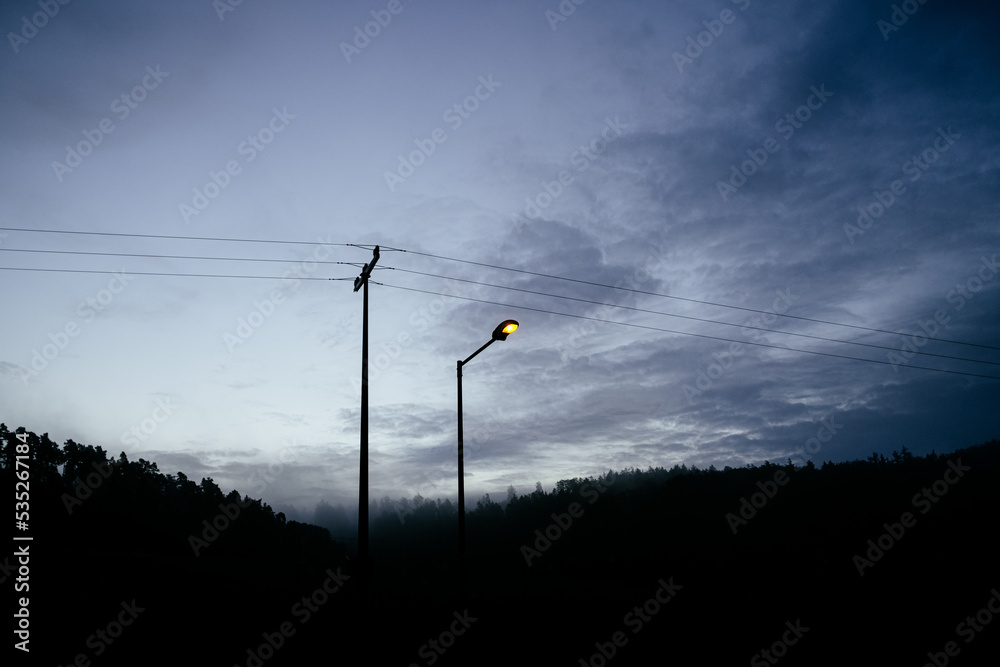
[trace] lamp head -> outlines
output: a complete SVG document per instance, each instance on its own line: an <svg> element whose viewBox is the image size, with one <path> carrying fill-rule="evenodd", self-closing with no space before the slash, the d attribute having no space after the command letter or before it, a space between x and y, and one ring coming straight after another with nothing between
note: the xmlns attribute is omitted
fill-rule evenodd
<svg viewBox="0 0 1000 667"><path fill-rule="evenodd" d="M499 324L493 332L492 335L493 340L501 341L506 340L507 336L515 331L520 326L516 320L505 320Z"/></svg>

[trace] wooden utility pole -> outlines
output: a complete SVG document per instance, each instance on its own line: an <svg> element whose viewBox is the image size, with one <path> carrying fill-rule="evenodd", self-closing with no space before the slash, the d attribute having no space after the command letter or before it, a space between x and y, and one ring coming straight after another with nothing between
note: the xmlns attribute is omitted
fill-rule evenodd
<svg viewBox="0 0 1000 667"><path fill-rule="evenodd" d="M360 569L362 591L367 591L370 586L369 537L369 483L368 424L368 377L369 373L368 352L368 280L379 258L379 248L377 244L373 251L373 260L365 265L361 273L354 283L354 291L363 290L363 332L362 355L361 414L359 492L358 556Z"/></svg>

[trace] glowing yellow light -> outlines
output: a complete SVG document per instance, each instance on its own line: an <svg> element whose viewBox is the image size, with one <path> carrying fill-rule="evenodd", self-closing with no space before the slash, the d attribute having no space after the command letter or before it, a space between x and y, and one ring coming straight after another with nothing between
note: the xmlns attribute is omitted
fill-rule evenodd
<svg viewBox="0 0 1000 667"><path fill-rule="evenodd" d="M493 331L492 336L493 340L504 341L509 334L517 330L519 325L517 321L511 319L502 321Z"/></svg>

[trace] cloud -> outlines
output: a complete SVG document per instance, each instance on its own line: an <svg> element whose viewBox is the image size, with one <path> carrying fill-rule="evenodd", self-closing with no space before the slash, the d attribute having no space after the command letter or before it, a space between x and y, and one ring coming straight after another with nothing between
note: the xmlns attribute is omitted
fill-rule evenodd
<svg viewBox="0 0 1000 667"><path fill-rule="evenodd" d="M281 272L307 261L322 238L334 265L315 265L310 278L354 278L377 242L384 249L369 292L371 494L453 496L457 485L455 363L480 347L498 322L513 316L522 328L464 368L468 498L629 466L740 465L799 454L831 414L842 427L812 457L841 460L907 445L916 455L996 438L997 380L919 370L917 366L995 376L998 294L992 267L998 246L997 40L991 30L1000 8L972 3L926 4L886 39L877 22L892 12L891 3L655 3L636 0L619 4L586 3L555 31L534 3L443 4L409 8L348 64L338 45L367 20L367 9L349 5L300 7L244 3L220 21L210 3L67 5L25 48L0 62L9 93L0 115L10 141L0 164L2 214L12 227L143 234L138 237L4 232L0 266L108 271L106 255L30 255L14 249L135 253L113 265L138 275L125 293L48 364L41 381L25 388L16 371L63 330L77 305L107 286L107 275L4 270L6 307L16 324L1 332L0 394L9 412L31 429L116 450L123 428L148 415L148 396L172 396L181 407L145 453L163 468L244 490L258 487L269 466L283 466L259 493L271 502L311 508L319 498L357 504L362 302L349 280L281 281ZM147 64L171 73L60 183L52 169L141 80ZM390 192L383 175L440 125L448 135L405 182ZM222 338L280 286L287 298L241 344L228 350ZM188 226L177 211L232 161L242 168ZM286 133L261 134L276 107L297 115ZM142 271L267 276L263 279L138 276ZM503 83L488 99L465 103L482 76ZM476 105L454 130L442 113ZM261 145L250 162L237 148L254 136ZM25 10L10 6L0 18L16 28ZM197 255L214 260L186 260L148 255ZM820 354L756 346L756 341ZM289 258L289 264L237 260ZM675 52L692 59L679 70Z"/></svg>

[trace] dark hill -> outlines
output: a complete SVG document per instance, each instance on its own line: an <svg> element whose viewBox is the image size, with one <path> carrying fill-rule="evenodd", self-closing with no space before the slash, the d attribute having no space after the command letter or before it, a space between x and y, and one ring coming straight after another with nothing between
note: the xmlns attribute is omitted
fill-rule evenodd
<svg viewBox="0 0 1000 667"><path fill-rule="evenodd" d="M372 579L367 591L351 545L336 541L321 527L287 520L260 500L222 491L212 480L161 474L153 462L109 458L102 449L67 441L63 447L19 428L21 439L0 424L0 465L7 488L15 488L17 447L30 451L30 536L30 566L29 591L16 592L17 556L9 556L0 575L17 612L21 596L29 597L32 659L40 664L180 664L258 665L357 664L355 650L367 656L364 664L434 665L545 664L585 665L666 664L900 664L993 664L1000 638L1000 576L994 543L1000 496L1000 445L997 441L939 456L913 457L903 448L892 456L816 467L770 464L721 471L684 468L612 471L597 478L562 480L550 494L540 490L498 504L485 497L468 516L468 600L458 600L457 517L452 503L419 499L377 506L372 525Z"/></svg>

